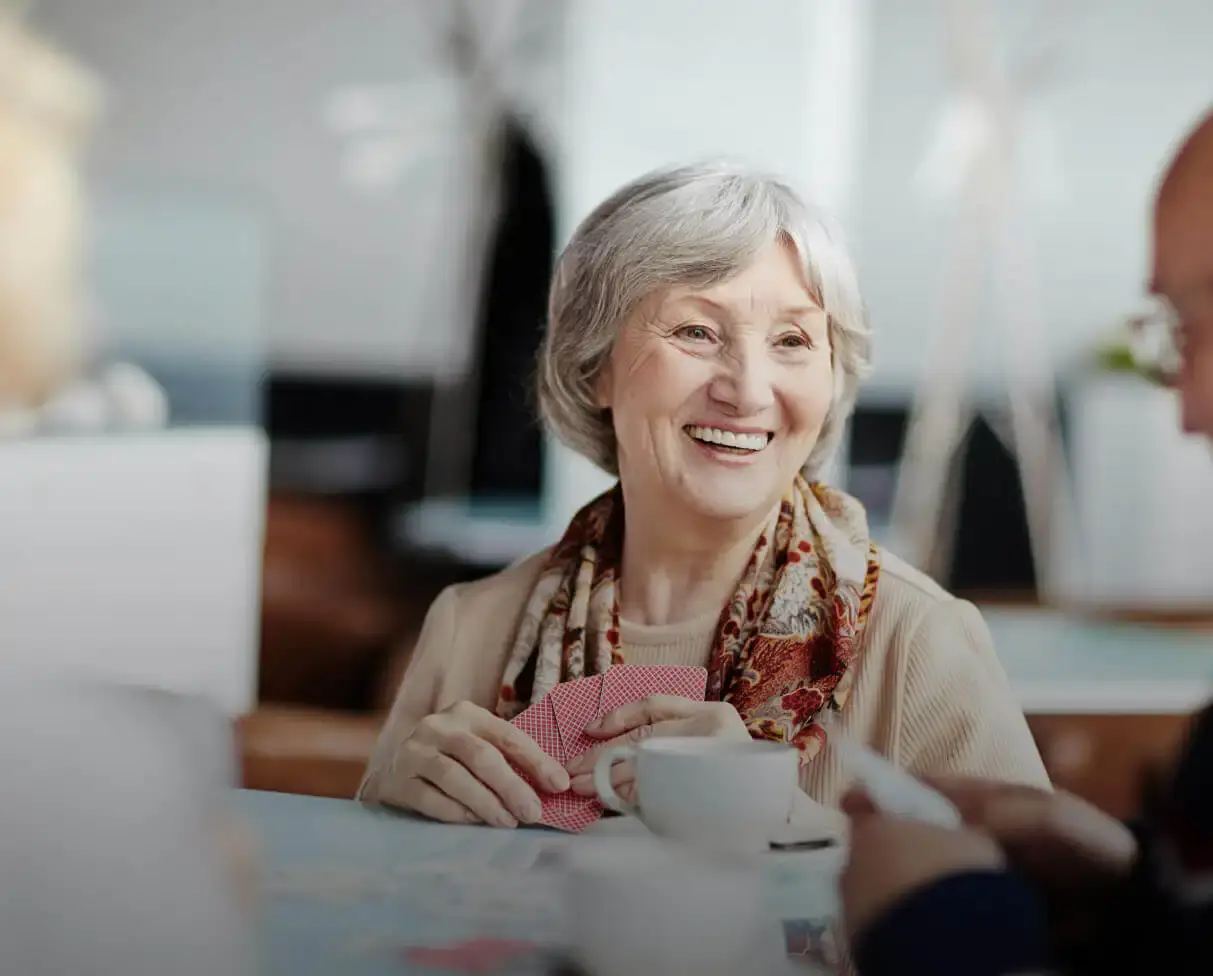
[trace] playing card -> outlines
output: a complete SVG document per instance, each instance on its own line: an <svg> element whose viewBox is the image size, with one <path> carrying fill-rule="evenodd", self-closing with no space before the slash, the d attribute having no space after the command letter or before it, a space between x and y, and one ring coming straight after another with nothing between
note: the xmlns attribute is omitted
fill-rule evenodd
<svg viewBox="0 0 1213 976"><path fill-rule="evenodd" d="M581 797L572 793L552 794L545 792L524 770L514 767L535 790L541 801L542 811L541 824L566 831L577 832L600 819L604 808L596 798ZM567 764L551 693L514 718L511 723L525 732L540 745L543 750L563 765Z"/></svg>
<svg viewBox="0 0 1213 976"><path fill-rule="evenodd" d="M585 727L597 718L603 683L603 675L595 675L557 685L549 694L563 746L566 765L595 745L597 741L584 734Z"/></svg>
<svg viewBox="0 0 1213 976"><path fill-rule="evenodd" d="M511 721L538 742L545 752L564 766L599 742L584 735L585 727L606 712L653 694L675 695L702 702L706 691L707 674L705 669L673 666L639 666L617 665L601 675L562 684ZM537 789L542 805L542 824L569 832L580 832L601 818L605 808L597 798L579 796L571 792L552 794Z"/></svg>
<svg viewBox="0 0 1213 976"><path fill-rule="evenodd" d="M462 973L491 973L516 960L536 955L543 948L536 943L507 939L481 938L437 946L414 946L405 948L404 957L407 964L425 969Z"/></svg>
<svg viewBox="0 0 1213 976"><path fill-rule="evenodd" d="M541 794L543 813L541 823L547 826L570 832L580 832L599 820L603 815L604 807L596 797L582 797L570 792L560 794Z"/></svg>
<svg viewBox="0 0 1213 976"><path fill-rule="evenodd" d="M707 671L703 668L672 666L640 666L616 665L605 673L602 693L599 704L598 717L602 716L622 706L656 694L677 696L703 702L706 693Z"/></svg>
<svg viewBox="0 0 1213 976"><path fill-rule="evenodd" d="M553 758L563 766L567 763L562 744L558 725L550 698L546 696L538 702L533 704L509 722L523 731L539 744L545 753Z"/></svg>
<svg viewBox="0 0 1213 976"><path fill-rule="evenodd" d="M891 816L955 829L962 825L961 814L947 798L869 748L854 740L835 733L831 738L832 746L842 760L844 765L859 781L871 800L880 811Z"/></svg>

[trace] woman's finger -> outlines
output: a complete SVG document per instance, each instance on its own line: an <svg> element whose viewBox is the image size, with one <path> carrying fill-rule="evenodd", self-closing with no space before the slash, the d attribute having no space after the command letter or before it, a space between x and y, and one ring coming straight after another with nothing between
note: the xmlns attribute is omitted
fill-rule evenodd
<svg viewBox="0 0 1213 976"><path fill-rule="evenodd" d="M454 758L477 780L497 797L514 818L522 822L537 823L542 814L540 800L533 788L511 767L502 753L494 744L469 732L456 732L445 736L439 750Z"/></svg>
<svg viewBox="0 0 1213 976"><path fill-rule="evenodd" d="M402 799L404 807L430 819L447 823L482 823L481 818L459 802L451 798L429 783L419 778L415 778L410 781Z"/></svg>
<svg viewBox="0 0 1213 976"><path fill-rule="evenodd" d="M477 736L489 743L552 792L558 793L567 790L569 777L564 768L541 748L538 743L523 731L498 716L487 713L479 717L472 730Z"/></svg>
<svg viewBox="0 0 1213 976"><path fill-rule="evenodd" d="M512 828L518 826L518 821L505 807L496 795L457 760L443 753L436 753L419 768L419 775L443 793L471 811L485 823L497 826Z"/></svg>
<svg viewBox="0 0 1213 976"><path fill-rule="evenodd" d="M600 757L609 750L622 745L635 745L645 739L656 737L700 736L706 733L699 720L702 716L703 712L693 712L686 716L657 721L651 724L638 724L623 733L593 747L568 765L567 772L573 777L592 772Z"/></svg>
<svg viewBox="0 0 1213 976"><path fill-rule="evenodd" d="M679 696L654 695L626 704L604 715L586 727L585 734L596 739L613 739L642 727L668 721L689 718L711 705L703 702L696 702Z"/></svg>
<svg viewBox="0 0 1213 976"><path fill-rule="evenodd" d="M630 759L613 764L611 771L610 783L616 792L620 793L621 787L634 781L635 777L635 767ZM574 776L570 789L576 794L582 796L597 796L597 792L594 782L593 771Z"/></svg>

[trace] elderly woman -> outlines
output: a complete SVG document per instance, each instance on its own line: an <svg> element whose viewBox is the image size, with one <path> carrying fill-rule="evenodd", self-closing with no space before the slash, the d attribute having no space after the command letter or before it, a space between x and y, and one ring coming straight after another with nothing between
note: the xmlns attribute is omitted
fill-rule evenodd
<svg viewBox="0 0 1213 976"><path fill-rule="evenodd" d="M709 674L706 702L659 697L622 707L586 731L601 740L626 735L750 736L787 742L801 750L801 788L821 804L835 806L849 783L823 726L862 741L916 774L965 773L1046 786L1046 774L978 612L872 542L861 505L813 478L837 445L867 360L868 340L860 296L850 260L824 223L785 184L744 169L709 164L657 171L621 189L584 219L557 264L539 375L539 400L544 420L564 442L619 478L617 486L581 509L556 546L485 580L449 588L435 601L362 785L359 796L447 821L513 826L539 818L537 789L592 794L593 749L565 771L506 720L559 683L602 672L616 664L704 666Z"/></svg>

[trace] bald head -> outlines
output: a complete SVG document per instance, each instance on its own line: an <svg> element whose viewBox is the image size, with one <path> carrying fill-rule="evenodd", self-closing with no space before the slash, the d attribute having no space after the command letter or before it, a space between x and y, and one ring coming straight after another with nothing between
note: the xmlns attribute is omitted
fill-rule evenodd
<svg viewBox="0 0 1213 976"><path fill-rule="evenodd" d="M1175 197L1213 193L1213 111L1210 111L1187 136L1166 170L1159 192L1159 205Z"/></svg>
<svg viewBox="0 0 1213 976"><path fill-rule="evenodd" d="M1208 113L1189 134L1168 167L1160 186L1154 212L1152 285L1155 292L1165 298L1180 313L1183 366L1177 384L1181 397L1184 429L1213 437L1213 112Z"/></svg>

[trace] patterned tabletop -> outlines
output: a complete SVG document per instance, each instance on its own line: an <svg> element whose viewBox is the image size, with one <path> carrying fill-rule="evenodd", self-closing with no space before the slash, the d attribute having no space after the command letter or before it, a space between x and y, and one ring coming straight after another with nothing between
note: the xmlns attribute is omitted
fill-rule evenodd
<svg viewBox="0 0 1213 976"><path fill-rule="evenodd" d="M348 801L238 790L238 808L259 834L264 890L261 925L264 972L271 976L394 976L461 972L548 973L561 947L560 850L582 839L548 830L513 830L441 825L365 808ZM810 960L819 959L834 906L834 881L841 857L836 851L769 854L766 871L770 912L783 922L794 973L820 972Z"/></svg>

